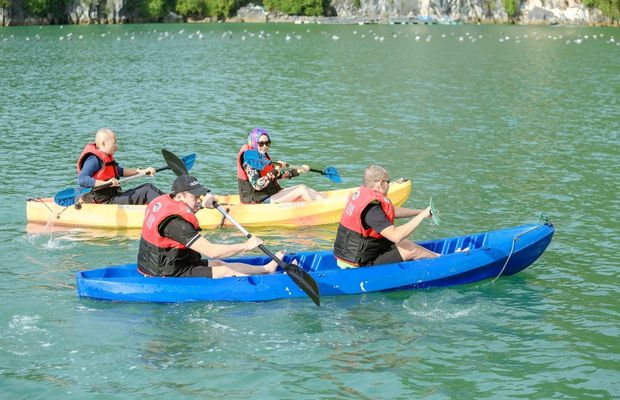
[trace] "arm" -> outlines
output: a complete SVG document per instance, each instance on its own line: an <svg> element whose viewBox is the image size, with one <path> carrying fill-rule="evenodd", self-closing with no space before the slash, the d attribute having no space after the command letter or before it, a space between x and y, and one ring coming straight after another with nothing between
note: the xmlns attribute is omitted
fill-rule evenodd
<svg viewBox="0 0 620 400"><path fill-rule="evenodd" d="M243 167L246 174L250 183L255 190L259 191L263 189L268 186L271 181L276 179L275 175L271 174L271 173L261 177L258 170L251 167L246 163L243 163Z"/></svg>
<svg viewBox="0 0 620 400"><path fill-rule="evenodd" d="M280 161L275 162L276 168L278 169L280 174L279 179L290 179L298 176L309 171L310 167L306 165L302 165L301 167L293 167L289 166L286 162Z"/></svg>
<svg viewBox="0 0 620 400"><path fill-rule="evenodd" d="M396 207L395 210L395 217L398 218L404 218L413 217L419 214L424 212L424 210L420 209L412 209L401 207Z"/></svg>
<svg viewBox="0 0 620 400"><path fill-rule="evenodd" d="M431 217L430 206L420 212L416 216L406 223L397 227L398 226L392 225L387 227L383 229L380 233L382 236L395 243L398 243L412 234L413 232L423 220L423 219Z"/></svg>
<svg viewBox="0 0 620 400"><path fill-rule="evenodd" d="M153 167L149 167L144 169L136 168L124 168L118 167L119 173L120 176L126 177L133 176L139 174L149 175L151 176L155 175L156 171Z"/></svg>
<svg viewBox="0 0 620 400"><path fill-rule="evenodd" d="M92 188L99 185L106 183L107 181L98 180L92 177L102 168L102 162L96 156L92 155L86 159L78 176L77 181L79 186ZM113 182L113 186L120 186L116 178L112 178L108 180Z"/></svg>
<svg viewBox="0 0 620 400"><path fill-rule="evenodd" d="M259 239L256 241L254 236L245 242L244 243L228 244L218 244L210 242L204 237L200 236L188 247L191 249L200 253L209 258L218 258L229 257L245 251L249 251L257 247L263 242Z"/></svg>
<svg viewBox="0 0 620 400"><path fill-rule="evenodd" d="M191 223L178 216L173 216L167 220L163 222L159 228L161 235L178 242L195 251L209 258L216 258L232 256L242 252L251 250L263 243L259 238L253 237L243 243L233 244L220 244L212 243L202 236Z"/></svg>

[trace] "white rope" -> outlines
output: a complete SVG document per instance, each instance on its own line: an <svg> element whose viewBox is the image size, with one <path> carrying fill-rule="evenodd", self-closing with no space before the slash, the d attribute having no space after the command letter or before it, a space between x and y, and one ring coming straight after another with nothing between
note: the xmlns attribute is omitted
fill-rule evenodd
<svg viewBox="0 0 620 400"><path fill-rule="evenodd" d="M501 276L507 266L508 263L514 251L515 245L519 238L525 234L528 233L545 225L545 223L534 226L534 227L531 228L516 235L513 239L512 243L512 247L508 256L501 270L497 276L490 282L492 284Z"/></svg>

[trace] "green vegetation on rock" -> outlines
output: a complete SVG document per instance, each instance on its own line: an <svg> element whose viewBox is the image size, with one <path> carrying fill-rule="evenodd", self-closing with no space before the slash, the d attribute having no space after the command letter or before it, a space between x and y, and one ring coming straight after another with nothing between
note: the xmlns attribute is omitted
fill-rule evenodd
<svg viewBox="0 0 620 400"><path fill-rule="evenodd" d="M614 22L620 21L620 0L583 0L584 5L590 8L596 8L602 11L603 14L608 17Z"/></svg>
<svg viewBox="0 0 620 400"><path fill-rule="evenodd" d="M264 0L265 8L269 11L275 11L290 15L313 16L322 16L324 11L323 0Z"/></svg>

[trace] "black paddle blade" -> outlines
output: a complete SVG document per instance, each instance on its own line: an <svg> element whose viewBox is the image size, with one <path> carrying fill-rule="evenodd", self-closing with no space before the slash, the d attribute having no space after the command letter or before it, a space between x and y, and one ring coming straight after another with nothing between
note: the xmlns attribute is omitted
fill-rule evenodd
<svg viewBox="0 0 620 400"><path fill-rule="evenodd" d="M162 154L169 168L178 176L184 175L188 175L188 171L184 162L171 152L165 149L162 149Z"/></svg>
<svg viewBox="0 0 620 400"><path fill-rule="evenodd" d="M306 293L317 306L320 306L320 296L318 286L315 280L305 271L297 265L290 263L284 265L284 269L288 276Z"/></svg>

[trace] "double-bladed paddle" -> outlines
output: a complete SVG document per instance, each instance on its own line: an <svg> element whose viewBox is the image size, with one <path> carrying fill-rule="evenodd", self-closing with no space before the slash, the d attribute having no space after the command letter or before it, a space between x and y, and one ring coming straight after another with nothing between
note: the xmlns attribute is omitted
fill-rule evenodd
<svg viewBox="0 0 620 400"><path fill-rule="evenodd" d="M281 267L287 274L310 298L318 307L320 304L320 296L318 286L315 280L305 271L300 266L290 263L285 263L262 244L258 247ZM187 170L183 162L175 155L169 151L162 149L163 156L167 163L169 168L177 175L187 175ZM215 208L249 239L253 236L246 230L235 220L216 202L214 202Z"/></svg>
<svg viewBox="0 0 620 400"><path fill-rule="evenodd" d="M77 189L71 188L60 191L54 197L54 202L61 206L67 207L74 204L85 194L95 190L106 188L112 186L112 182L106 182L106 183L90 188L85 188ZM193 167L195 160L196 154L192 153L183 157L183 158L179 160L182 164L186 171ZM145 176L147 176L143 172L132 176L120 179L118 183L122 183ZM170 166L167 166L156 169L156 173L164 170L171 169Z"/></svg>
<svg viewBox="0 0 620 400"><path fill-rule="evenodd" d="M254 169L261 170L272 161L265 157L259 152L256 150L247 150L244 154L244 161ZM341 183L342 180L336 168L332 166L328 166L323 169L318 168L310 167L309 171L322 174L326 177L331 181L335 183ZM298 167L291 167L294 168L300 168Z"/></svg>
<svg viewBox="0 0 620 400"><path fill-rule="evenodd" d="M279 258L262 244L257 246L282 268L287 274L310 298L317 306L320 306L320 296L318 286L315 280L304 270L298 265L290 263L286 263ZM234 219L216 202L214 202L215 208L239 230L243 234L249 239L253 236Z"/></svg>

